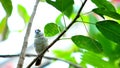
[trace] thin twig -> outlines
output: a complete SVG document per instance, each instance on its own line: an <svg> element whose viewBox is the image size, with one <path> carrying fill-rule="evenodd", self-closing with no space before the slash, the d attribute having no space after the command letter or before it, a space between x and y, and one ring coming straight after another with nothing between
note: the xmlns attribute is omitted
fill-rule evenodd
<svg viewBox="0 0 120 68"><path fill-rule="evenodd" d="M46 48L41 52L42 53L38 55L27 67L28 68L30 68L40 56L41 58L43 54L47 51L48 51L48 49L52 47L54 43L56 43L62 36L63 35L64 35L69 28L74 24L79 17L82 10L84 6L87 1L88 0L85 0L81 6L75 18L74 19L66 28L54 41Z"/></svg>
<svg viewBox="0 0 120 68"><path fill-rule="evenodd" d="M92 22L80 21L75 21L77 22L89 24L94 25L96 24Z"/></svg>
<svg viewBox="0 0 120 68"><path fill-rule="evenodd" d="M69 61L64 60L59 58L51 57L44 56L44 58L48 59L52 60L50 59L55 60L59 60L67 63L75 67L76 68L83 68L77 64L73 63Z"/></svg>
<svg viewBox="0 0 120 68"><path fill-rule="evenodd" d="M69 61L58 58L54 57L43 56L43 58L51 60L57 60L65 62L75 67L76 68L83 68L77 64L73 63ZM16 54L14 55L0 55L0 57L5 58L17 57L21 55L20 54ZM36 57L38 55L32 54L27 54L24 56L29 57Z"/></svg>
<svg viewBox="0 0 120 68"><path fill-rule="evenodd" d="M22 68L24 62L26 49L27 47L28 42L28 38L30 34L32 23L37 9L38 3L39 5L39 0L36 0L36 2L31 16L29 22L26 32L24 39L24 40L21 52L18 63L17 68Z"/></svg>
<svg viewBox="0 0 120 68"><path fill-rule="evenodd" d="M20 54L16 54L14 55L0 55L0 57L7 58L16 57L20 56ZM25 54L26 57L34 57L38 55L32 54Z"/></svg>
<svg viewBox="0 0 120 68"><path fill-rule="evenodd" d="M63 19L65 27L66 29L66 24L65 15L63 15Z"/></svg>
<svg viewBox="0 0 120 68"><path fill-rule="evenodd" d="M61 38L58 40L70 40L72 38Z"/></svg>

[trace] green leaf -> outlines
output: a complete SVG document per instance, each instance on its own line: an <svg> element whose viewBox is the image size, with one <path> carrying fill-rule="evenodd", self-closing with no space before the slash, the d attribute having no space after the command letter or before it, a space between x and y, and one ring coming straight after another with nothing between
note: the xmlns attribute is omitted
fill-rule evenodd
<svg viewBox="0 0 120 68"><path fill-rule="evenodd" d="M17 7L18 7L18 11L19 15L23 18L24 22L27 23L29 22L30 17L26 10L23 6L19 4Z"/></svg>
<svg viewBox="0 0 120 68"><path fill-rule="evenodd" d="M6 23L7 23L7 17L4 17L0 23L0 33L2 33L4 31Z"/></svg>
<svg viewBox="0 0 120 68"><path fill-rule="evenodd" d="M114 60L118 60L120 57L120 45L116 45L115 49L114 49L113 53L110 54L113 55L111 59Z"/></svg>
<svg viewBox="0 0 120 68"><path fill-rule="evenodd" d="M49 23L46 25L45 26L44 30L45 36L51 37L49 36L53 36L59 33L59 28L57 24L53 23Z"/></svg>
<svg viewBox="0 0 120 68"><path fill-rule="evenodd" d="M92 65L96 68L115 68L114 64L103 60L102 56L99 55L91 52L85 52L82 57L82 61L86 62L87 64L91 64Z"/></svg>
<svg viewBox="0 0 120 68"><path fill-rule="evenodd" d="M64 59L69 61L72 62L76 63L75 58L70 56L74 53L70 50L62 50L56 49L58 50L53 50L53 52L56 57Z"/></svg>
<svg viewBox="0 0 120 68"><path fill-rule="evenodd" d="M82 14L80 15L82 19L80 20L84 22L89 22L89 16L87 15Z"/></svg>
<svg viewBox="0 0 120 68"><path fill-rule="evenodd" d="M105 0L90 0L99 8L104 8L109 11L116 12L115 8L114 7L109 1Z"/></svg>
<svg viewBox="0 0 120 68"><path fill-rule="evenodd" d="M120 29L119 31L120 27L120 23L119 25L117 22L110 20L106 20L104 21L100 21L96 23L96 26L103 35L110 40L111 40L119 44L120 44Z"/></svg>
<svg viewBox="0 0 120 68"><path fill-rule="evenodd" d="M61 32L65 29L65 26L62 22L62 20L63 14L60 14L56 19L56 24L58 25Z"/></svg>
<svg viewBox="0 0 120 68"><path fill-rule="evenodd" d="M53 53L57 56L55 57L64 58L68 58L65 56L70 56L71 54L71 52L66 50L67 51L59 50L53 50Z"/></svg>
<svg viewBox="0 0 120 68"><path fill-rule="evenodd" d="M87 64L86 66L87 63L83 61L81 61L80 64L80 66L84 67L82 68L87 68Z"/></svg>
<svg viewBox="0 0 120 68"><path fill-rule="evenodd" d="M93 39L90 38L85 36L79 35L75 35L77 36L74 36L71 38L72 40L78 47L89 50L90 51L92 51L96 53L99 53L103 51L101 44Z"/></svg>
<svg viewBox="0 0 120 68"><path fill-rule="evenodd" d="M113 53L113 44L114 46L113 42L104 37L97 28L96 25L93 25L99 20L97 20L95 16L91 15L89 15L90 19L90 23L91 22L95 23L93 24L89 24L89 33L93 39L94 38L98 40L96 41L99 41L103 47L103 51L105 55L111 59L111 58L115 56L111 53Z"/></svg>
<svg viewBox="0 0 120 68"><path fill-rule="evenodd" d="M77 20L77 22L79 22L83 21L83 23L89 23L89 16L86 14L80 14L81 18L80 16ZM74 19L76 17L71 18ZM75 14L74 13L74 15L75 15Z"/></svg>
<svg viewBox="0 0 120 68"><path fill-rule="evenodd" d="M2 5L6 12L6 16L10 16L12 12L13 7L12 4L11 0L0 0L0 1L2 4Z"/></svg>
<svg viewBox="0 0 120 68"><path fill-rule="evenodd" d="M72 15L74 1L72 0L58 0L54 1L50 0L46 0L48 4L49 3L50 4L60 11L67 16L70 17L71 13Z"/></svg>
<svg viewBox="0 0 120 68"><path fill-rule="evenodd" d="M94 12L101 16L105 15L114 19L120 20L120 14L117 13L112 11L109 11L103 8L96 8L92 10Z"/></svg>
<svg viewBox="0 0 120 68"><path fill-rule="evenodd" d="M110 40L105 37L100 33L100 32L92 35L94 35L94 39L95 38L100 42L103 47L103 52L105 56L109 58L110 62L112 60L113 62L114 58L116 58L115 55L112 54L114 54L113 49L114 51L115 45L117 43L114 43Z"/></svg>
<svg viewBox="0 0 120 68"><path fill-rule="evenodd" d="M92 24L89 24L89 32L92 37L94 36L94 34L98 33L98 29L96 28L95 23L98 21L96 17L92 14L91 14L87 17L89 17L89 22L92 22Z"/></svg>

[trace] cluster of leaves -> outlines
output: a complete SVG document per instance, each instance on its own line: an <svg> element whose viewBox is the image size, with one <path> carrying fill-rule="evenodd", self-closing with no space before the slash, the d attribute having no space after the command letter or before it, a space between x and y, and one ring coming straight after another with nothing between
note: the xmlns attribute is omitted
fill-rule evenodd
<svg viewBox="0 0 120 68"><path fill-rule="evenodd" d="M12 10L13 8L11 0L0 0L1 3L6 13L5 17L3 17L3 18L0 22L0 34L8 32L7 26L6 22L7 24L8 17L12 14ZM6 37L3 37L3 41L5 38Z"/></svg>
<svg viewBox="0 0 120 68"><path fill-rule="evenodd" d="M8 18L12 15L13 5L12 6L12 1L10 0L0 0L0 2L2 5L6 13L6 14L0 22L0 34L3 34L3 39L1 40L5 40L6 39L9 32L8 26L7 23ZM26 25L28 22L30 17L27 12L26 10L22 5L18 5L18 13L23 19Z"/></svg>
<svg viewBox="0 0 120 68"><path fill-rule="evenodd" d="M91 12L93 12L102 17L104 19L101 21L99 21L96 16L92 13L85 15L81 15L82 19L78 19L79 21L83 21L84 24L85 24L84 22L89 22L89 27L88 36L78 35L73 36L70 38L77 47L77 49L74 45L72 48L65 51L61 50L55 50L54 53L57 57L62 58L66 60L70 61L79 65L83 67L83 68L87 68L87 64L89 64L97 68L119 68L120 60L120 52L119 54L120 48L120 29L119 31L120 26L119 22L120 18L120 15L115 8L109 1L105 0L90 0L98 7L94 9L93 8ZM65 16L69 19L73 19L73 15L75 14L74 8L75 10L74 4L74 0L54 0L56 1L51 0L50 0L43 1L51 5L61 12L61 14L56 18L55 23L47 23L44 29L45 36L50 37L54 36L60 33L62 33L62 31L66 29L66 25L65 24L62 20L65 14ZM11 16L12 10L12 4L11 0L0 0L1 3L4 9L5 9L6 15L1 21L0 24L0 33L3 33L4 29L5 29L8 17ZM28 23L30 17L27 12L25 8L21 5L18 5L18 12L19 14L23 19L25 23ZM80 57L81 61L79 64L71 55L76 52L82 53L82 56ZM104 58L107 58L107 60L104 60Z"/></svg>
<svg viewBox="0 0 120 68"><path fill-rule="evenodd" d="M89 30L88 35L90 36L76 35L71 37L71 39L76 46L81 50L77 50L78 52L82 53L81 62L79 63L76 62L74 58L71 58L71 54L72 54L77 51L76 50L77 49L72 49L64 51L57 50L55 51L54 52L56 56L67 60L77 64L79 64L85 68L86 68L86 65L89 64L95 67L100 68L119 68L120 66L119 67L120 52L119 54L120 46L120 39L119 34L120 36L120 29L119 31L120 26L119 22L120 18L120 15L115 8L109 1L105 0L90 0L98 7L93 9L92 8L92 13L93 12L102 17L104 19L101 21L99 21L96 16L95 17L93 13L87 15L87 17L84 16L86 15L80 15L84 18L83 19L79 21L89 22ZM60 0L53 1L51 0L46 0L46 2L54 7L60 11L61 13L56 19L55 23L48 23L45 27L44 31L46 36L50 37L62 32L66 27L65 26L61 20L63 17L63 15L66 15L69 19L72 18L72 14L74 14L74 6L73 8L74 1L72 0L64 0L66 1ZM105 57L108 60L104 60ZM69 4L70 6L67 5ZM64 54L64 58L63 56ZM81 51L82 50L84 51Z"/></svg>

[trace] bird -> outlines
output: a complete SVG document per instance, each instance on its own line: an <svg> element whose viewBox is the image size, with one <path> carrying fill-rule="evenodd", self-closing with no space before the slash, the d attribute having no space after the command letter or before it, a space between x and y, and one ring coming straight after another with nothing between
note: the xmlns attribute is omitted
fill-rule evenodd
<svg viewBox="0 0 120 68"><path fill-rule="evenodd" d="M41 31L42 30L36 29L35 31L35 35L34 44L35 50L38 55L48 46L48 40L47 39ZM42 57L41 57L39 58L38 58L35 64L35 66L39 66L41 63Z"/></svg>

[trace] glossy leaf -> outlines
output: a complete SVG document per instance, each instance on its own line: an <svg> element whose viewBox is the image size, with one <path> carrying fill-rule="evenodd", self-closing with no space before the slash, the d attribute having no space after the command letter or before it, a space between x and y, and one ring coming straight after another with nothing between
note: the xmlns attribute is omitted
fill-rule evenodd
<svg viewBox="0 0 120 68"><path fill-rule="evenodd" d="M103 15L105 15L114 19L120 20L120 14L117 13L112 11L109 11L103 8L95 8L97 9L93 9L92 11L103 17Z"/></svg>
<svg viewBox="0 0 120 68"><path fill-rule="evenodd" d="M117 22L110 20L106 20L104 21L100 21L96 23L96 26L103 35L110 40L111 40L119 44L120 44L120 29L119 31L120 27L120 23L119 25Z"/></svg>
<svg viewBox="0 0 120 68"><path fill-rule="evenodd" d="M23 6L19 4L18 7L18 11L19 15L23 18L24 22L27 23L29 22L30 17L26 10Z"/></svg>
<svg viewBox="0 0 120 68"><path fill-rule="evenodd" d="M50 0L46 0L46 2L50 4L60 11L67 16L70 17L71 13L72 13L74 1L72 0L55 0L57 1Z"/></svg>
<svg viewBox="0 0 120 68"><path fill-rule="evenodd" d="M94 38L98 40L96 41L99 41L101 44L102 45L104 54L111 59L111 58L115 56L116 55L110 54L113 53L113 45L114 45L112 41L109 40L102 35L97 28L95 24L97 21L98 21L96 17L92 15L89 15L89 19L91 19L89 21L94 23L94 24L89 24L89 33L93 39Z"/></svg>
<svg viewBox="0 0 120 68"><path fill-rule="evenodd" d="M0 1L2 4L2 5L6 12L6 15L9 16L12 14L12 10L13 8L11 0L0 0Z"/></svg>
<svg viewBox="0 0 120 68"><path fill-rule="evenodd" d="M47 23L49 24L45 25L45 26L44 30L45 36L51 37L49 36L53 36L59 33L59 26L58 28L57 24L53 23Z"/></svg>
<svg viewBox="0 0 120 68"><path fill-rule="evenodd" d="M62 22L63 14L60 14L56 19L56 23L59 27L60 31L63 31L65 28L65 26Z"/></svg>
<svg viewBox="0 0 120 68"><path fill-rule="evenodd" d="M0 32L1 34L4 30L5 26L7 22L7 17L4 17L0 23Z"/></svg>
<svg viewBox="0 0 120 68"><path fill-rule="evenodd" d="M114 7L109 1L105 0L90 0L99 8L104 8L109 11L116 12L115 8Z"/></svg>
<svg viewBox="0 0 120 68"><path fill-rule="evenodd" d="M92 51L96 53L99 53L103 51L101 44L93 39L90 38L85 36L79 35L75 35L77 36L74 36L71 38L74 43L79 47L87 50Z"/></svg>

